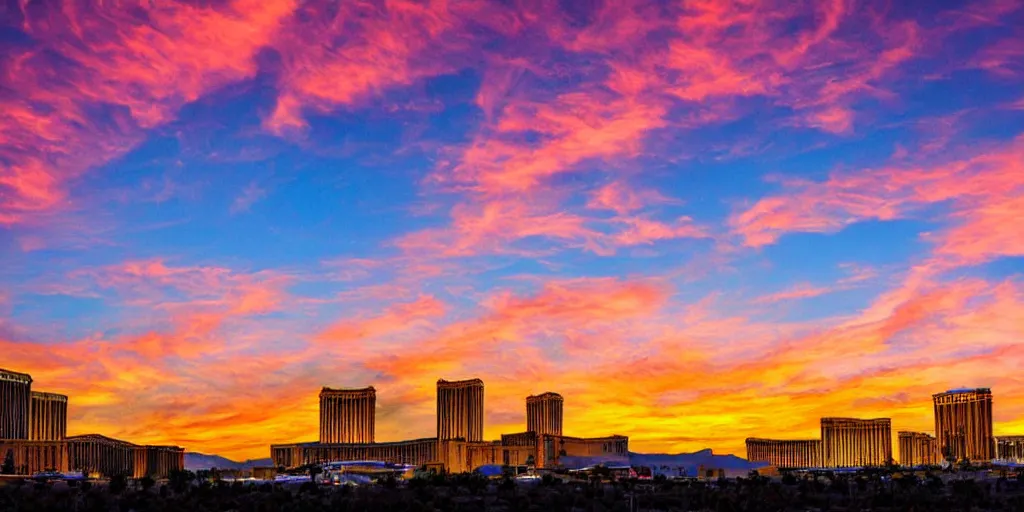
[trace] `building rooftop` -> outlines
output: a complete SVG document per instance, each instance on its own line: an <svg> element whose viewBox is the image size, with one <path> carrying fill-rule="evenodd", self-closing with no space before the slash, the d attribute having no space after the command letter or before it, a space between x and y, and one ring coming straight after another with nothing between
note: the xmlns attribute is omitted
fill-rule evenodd
<svg viewBox="0 0 1024 512"><path fill-rule="evenodd" d="M144 448L161 450L178 451L185 452L184 448L178 446L170 445L144 445Z"/></svg>
<svg viewBox="0 0 1024 512"><path fill-rule="evenodd" d="M12 380L27 383L31 383L32 379L30 375L26 373L17 372L0 368L0 379L7 380Z"/></svg>
<svg viewBox="0 0 1024 512"><path fill-rule="evenodd" d="M769 442L792 443L803 443L810 442L819 443L822 441L819 439L771 439L765 438L749 437L751 438L746 438L745 442Z"/></svg>
<svg viewBox="0 0 1024 512"><path fill-rule="evenodd" d="M965 394L970 394L991 395L991 388L954 388L956 389L951 389L944 392L940 393L933 394L933 398L952 395Z"/></svg>
<svg viewBox="0 0 1024 512"><path fill-rule="evenodd" d="M108 437L98 434L85 434L83 435L70 436L66 438L66 442L98 442L110 444L116 444L124 446L139 447L139 445L126 441Z"/></svg>
<svg viewBox="0 0 1024 512"><path fill-rule="evenodd" d="M564 398L560 394L553 392L546 392L536 395L531 395L527 397L527 400L554 399L561 400Z"/></svg>
<svg viewBox="0 0 1024 512"><path fill-rule="evenodd" d="M891 418L863 418L841 417L824 417L820 419L821 423L891 423Z"/></svg>
<svg viewBox="0 0 1024 512"><path fill-rule="evenodd" d="M437 443L437 437L423 438L407 440L368 443L322 443L318 441L291 443L272 444L270 448L284 448L297 447L301 448L334 447L392 447L411 444L422 443Z"/></svg>
<svg viewBox="0 0 1024 512"><path fill-rule="evenodd" d="M321 389L320 395L329 394L375 394L376 389L372 386L361 388L331 388L326 386Z"/></svg>
<svg viewBox="0 0 1024 512"><path fill-rule="evenodd" d="M991 393L990 388L957 388L955 389L947 390L946 393L970 393L974 392L987 393Z"/></svg>
<svg viewBox="0 0 1024 512"><path fill-rule="evenodd" d="M451 381L440 379L436 382L438 386L444 386L453 387L471 385L478 385L483 386L483 381L478 378L471 378L473 379Z"/></svg>
<svg viewBox="0 0 1024 512"><path fill-rule="evenodd" d="M60 394L48 392L38 391L31 391L31 397L36 398L48 400L53 400L67 402L69 396Z"/></svg>
<svg viewBox="0 0 1024 512"><path fill-rule="evenodd" d="M933 438L935 437L926 432L910 431L898 431L898 436L925 436Z"/></svg>

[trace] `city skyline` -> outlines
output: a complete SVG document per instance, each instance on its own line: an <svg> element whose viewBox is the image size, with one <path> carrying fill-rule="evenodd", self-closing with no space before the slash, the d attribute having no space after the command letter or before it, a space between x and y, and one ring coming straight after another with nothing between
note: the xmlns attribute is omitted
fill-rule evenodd
<svg viewBox="0 0 1024 512"><path fill-rule="evenodd" d="M532 424L554 436L628 435L630 451L746 453L746 438L823 440L821 418L889 418L892 453L899 453L899 432L931 433L973 451L990 437L1024 435L1024 241L1019 226L1024 210L1024 3L1011 0L900 2L881 0L612 0L531 2L443 0L168 0L159 2L9 2L0 24L0 367L31 375L46 392L67 396L66 437L92 434L242 459L263 458L270 443L427 439L438 434L437 378L479 378L488 385L482 408L457 406L448 428L485 442ZM991 424L945 423L937 433L934 394L965 387L994 390ZM324 411L316 390L370 387L375 397L327 393ZM61 401L38 397L46 418L63 416ZM565 398L541 400L528 418L523 399L550 391ZM346 416L374 428L339 429ZM930 441L905 435L907 450ZM91 437L85 442L121 449L115 442ZM459 404L477 401L453 390Z"/></svg>
<svg viewBox="0 0 1024 512"><path fill-rule="evenodd" d="M436 465L448 471L465 472L486 464L557 466L570 459L576 464L617 463L630 455L628 434L576 437L563 434L565 398L559 393L546 391L524 397L525 421L519 428L485 440L485 386L481 378L436 381L436 429L433 436L410 439L375 439L377 395L375 386L344 388L321 387L317 395L319 412L317 441L271 443L270 452L274 467L294 468L317 463L371 460L414 465ZM935 430L931 433L894 429L890 418L820 417L820 438L802 439L757 436L746 438L744 457L751 462L786 468L851 468L895 464L909 466L972 462L984 464L997 459L1013 462L1024 460L1024 435L994 435L993 392L988 388L958 388L932 394ZM101 472L155 468L163 474L181 464L184 449L174 446L142 446L96 434L67 436L68 396L30 389L34 379L28 374L0 368L0 451L15 451L15 463L36 469L100 464Z"/></svg>

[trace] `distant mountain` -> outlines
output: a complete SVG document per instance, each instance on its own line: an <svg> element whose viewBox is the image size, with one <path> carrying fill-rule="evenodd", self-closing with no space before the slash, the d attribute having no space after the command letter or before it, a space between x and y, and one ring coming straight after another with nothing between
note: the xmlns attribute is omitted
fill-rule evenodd
<svg viewBox="0 0 1024 512"><path fill-rule="evenodd" d="M715 455L710 448L693 453L665 454L644 454L630 452L630 464L634 466L645 466L650 467L657 473L663 465L672 469L663 472L674 474L677 467L684 467L688 475L696 475L698 468L702 465L709 469L742 470L750 470L765 466L765 463L752 462L734 455Z"/></svg>
<svg viewBox="0 0 1024 512"><path fill-rule="evenodd" d="M185 452L185 466L187 470L194 471L214 468L223 469L247 469L256 466L271 466L272 462L270 458L260 459L252 459L241 462L237 462L217 455L211 455L194 452Z"/></svg>

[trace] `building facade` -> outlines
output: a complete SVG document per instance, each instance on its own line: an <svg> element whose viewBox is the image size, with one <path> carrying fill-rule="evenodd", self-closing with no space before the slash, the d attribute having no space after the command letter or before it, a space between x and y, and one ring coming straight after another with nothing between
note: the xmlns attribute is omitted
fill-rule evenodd
<svg viewBox="0 0 1024 512"><path fill-rule="evenodd" d="M129 477L135 474L135 444L97 434L86 435L72 436L67 438L69 457L69 467L71 471L82 472L91 476L111 477L119 475Z"/></svg>
<svg viewBox="0 0 1024 512"><path fill-rule="evenodd" d="M470 380L456 381L437 380L437 436L439 440L450 440L459 439L469 442L483 442L484 415L484 388L483 383L479 378Z"/></svg>
<svg viewBox="0 0 1024 512"><path fill-rule="evenodd" d="M29 439L39 441L52 441L65 439L67 430L67 419L68 397L60 394L32 391L30 405Z"/></svg>
<svg viewBox="0 0 1024 512"><path fill-rule="evenodd" d="M137 478L148 476L154 478L165 478L173 471L184 469L184 449L176 446L144 446L96 434L67 437L69 471L80 472L93 476L105 477L122 476Z"/></svg>
<svg viewBox="0 0 1024 512"><path fill-rule="evenodd" d="M909 467L926 466L937 465L941 463L941 459L936 438L926 433L916 432L900 431L898 435L899 461L901 465Z"/></svg>
<svg viewBox="0 0 1024 512"><path fill-rule="evenodd" d="M866 419L829 417L821 419L821 439L823 467L837 468L887 465L892 462L892 453L891 420L887 418Z"/></svg>
<svg viewBox="0 0 1024 512"><path fill-rule="evenodd" d="M423 438L413 440L377 443L351 444L300 443L271 445L271 456L275 467L293 468L305 465L339 461L374 461L401 464L422 465L441 461L448 450L455 450L457 455L465 456L465 442L440 442L435 438Z"/></svg>
<svg viewBox="0 0 1024 512"><path fill-rule="evenodd" d="M320 442L325 444L354 443L360 444L373 443L375 439L375 413L376 395L375 388L371 387L356 389L335 389L324 387L319 394L320 406Z"/></svg>
<svg viewBox="0 0 1024 512"><path fill-rule="evenodd" d="M31 402L31 387L32 379L30 375L12 371L0 369L0 439L29 439L29 422Z"/></svg>
<svg viewBox="0 0 1024 512"><path fill-rule="evenodd" d="M551 468L564 467L572 469L577 469L598 464L629 464L628 436L616 435L588 438L568 436L538 435L538 448L539 454L536 465L541 468Z"/></svg>
<svg viewBox="0 0 1024 512"><path fill-rule="evenodd" d="M147 476L154 478L164 478L174 471L180 471L184 469L184 449L176 446L145 445L147 446L134 446L133 451L133 478L141 478Z"/></svg>
<svg viewBox="0 0 1024 512"><path fill-rule="evenodd" d="M539 434L561 436L563 428L563 397L557 393L547 392L539 395L531 395L526 398L527 430Z"/></svg>
<svg viewBox="0 0 1024 512"><path fill-rule="evenodd" d="M21 475L30 475L44 471L56 471L65 472L69 470L68 447L67 442L61 441L0 440L0 462L10 453L13 458L15 473Z"/></svg>
<svg viewBox="0 0 1024 512"><path fill-rule="evenodd" d="M822 453L820 440L780 440L757 438L746 438L747 459L752 462L763 462L779 468L819 468L823 466L821 457Z"/></svg>
<svg viewBox="0 0 1024 512"><path fill-rule="evenodd" d="M996 450L995 459L1001 462L1006 462L1020 464L1024 464L1024 436L1000 436L995 438L995 444Z"/></svg>
<svg viewBox="0 0 1024 512"><path fill-rule="evenodd" d="M980 461L989 461L995 456L992 415L992 397L991 390L986 388L959 389L933 395L935 426L935 434L939 444L940 454L946 459Z"/></svg>
<svg viewBox="0 0 1024 512"><path fill-rule="evenodd" d="M562 432L562 397L552 392L527 398L528 423L538 425L550 433L540 433L532 431L503 435L500 440L483 441L483 382L478 379L462 381L437 381L438 437L393 442L341 443L314 442L271 445L271 458L275 467L294 468L312 464L366 461L439 467L449 472L466 472L487 464L518 465L532 465L542 468L558 467L567 464L605 462L628 463L628 438L624 436L611 436L595 438L577 438L549 432ZM325 387L321 392L321 438L330 437L332 431L324 426L324 422L332 422L337 415L323 412L336 406L333 400L343 391L364 399L373 388L361 390L333 390Z"/></svg>

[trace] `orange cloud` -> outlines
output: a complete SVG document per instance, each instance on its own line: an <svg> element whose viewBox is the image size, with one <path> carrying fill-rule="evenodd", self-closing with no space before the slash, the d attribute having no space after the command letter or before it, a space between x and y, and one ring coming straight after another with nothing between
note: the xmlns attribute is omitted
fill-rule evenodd
<svg viewBox="0 0 1024 512"><path fill-rule="evenodd" d="M387 334L409 330L416 323L421 321L440 317L445 314L445 304L431 295L422 295L412 302L394 304L381 314L370 318L352 319L347 319L331 326L317 335L317 341L333 345L338 344L355 348L358 343L364 343L371 340L377 340Z"/></svg>
<svg viewBox="0 0 1024 512"><path fill-rule="evenodd" d="M977 279L941 283L912 274L857 315L790 325L758 323L744 317L742 310L707 299L695 304L679 303L672 288L662 280L610 279L541 280L537 292L526 294L490 292L477 311L442 324L448 308L438 299L426 295L390 306L382 314L347 318L310 335L311 346L286 347L255 341L287 339L296 332L292 325L240 324L244 317L220 317L205 311L181 317L172 330L110 339L85 339L63 344L60 349L24 342L0 341L6 363L31 372L42 387L72 394L74 432L94 430L143 442L175 442L197 451L212 451L240 458L265 456L268 442L316 439L316 390L322 385L376 385L379 391L378 433L382 440L432 435L433 383L439 377L483 376L487 384L487 436L520 428L523 396L549 389L565 395L567 428L573 435L629 434L632 450L685 451L706 448L742 454L743 438L752 435L814 435L818 417L829 414L890 416L899 428L928 430L931 392L959 385L992 386L1000 397L1000 429L1010 428L1024 412L1009 398L1024 391L1012 370L1024 362L1014 344L1023 334L1024 288L1016 281L989 282ZM137 263L138 274L173 275L180 267ZM239 346L221 339L228 328L250 341Z"/></svg>

